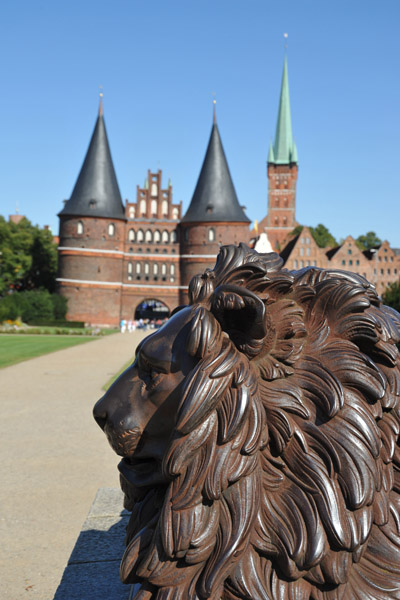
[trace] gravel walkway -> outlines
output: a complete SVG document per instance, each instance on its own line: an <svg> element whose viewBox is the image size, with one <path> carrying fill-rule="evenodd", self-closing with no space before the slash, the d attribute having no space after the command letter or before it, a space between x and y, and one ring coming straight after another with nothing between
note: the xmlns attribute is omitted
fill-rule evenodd
<svg viewBox="0 0 400 600"><path fill-rule="evenodd" d="M7 600L33 599L38 600L52 600L66 564L98 488L119 486L116 466L119 460L109 446L104 435L95 423L91 413L94 403L102 394L102 386L133 356L136 345L145 335L141 332L129 334L116 334L85 344L40 357L0 370L1 423L0 428L0 598Z"/></svg>

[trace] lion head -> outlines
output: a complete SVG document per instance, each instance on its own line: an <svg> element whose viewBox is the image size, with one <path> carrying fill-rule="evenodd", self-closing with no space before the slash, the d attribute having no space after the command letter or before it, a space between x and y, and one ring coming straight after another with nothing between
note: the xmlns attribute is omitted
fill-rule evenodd
<svg viewBox="0 0 400 600"><path fill-rule="evenodd" d="M294 273L283 269L277 254L262 255L242 245L222 247L215 268L193 278L189 288L190 305L177 311L166 324L139 344L136 359L95 406L94 413L114 449L122 458L119 467L126 505L132 512L127 533L127 547L120 567L123 582L140 584L134 599L293 600L387 599L400 597L399 433L400 427L399 315L381 304L373 286L360 276L348 273L309 268Z"/></svg>

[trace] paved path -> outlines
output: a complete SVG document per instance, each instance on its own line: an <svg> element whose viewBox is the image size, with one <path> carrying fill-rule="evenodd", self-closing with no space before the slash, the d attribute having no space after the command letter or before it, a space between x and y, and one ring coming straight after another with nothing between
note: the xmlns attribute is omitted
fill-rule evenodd
<svg viewBox="0 0 400 600"><path fill-rule="evenodd" d="M94 403L102 394L101 386L133 356L136 345L143 336L142 331L129 334L117 334L40 357L0 370L1 419L0 424L0 597L5 600L52 600L66 564L98 488L119 486L116 466L119 460L109 446L104 435L95 423L91 413Z"/></svg>

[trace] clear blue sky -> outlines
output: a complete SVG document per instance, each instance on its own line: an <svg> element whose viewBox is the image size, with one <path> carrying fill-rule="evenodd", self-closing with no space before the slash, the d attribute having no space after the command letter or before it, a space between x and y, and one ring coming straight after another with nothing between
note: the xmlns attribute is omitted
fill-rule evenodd
<svg viewBox="0 0 400 600"><path fill-rule="evenodd" d="M297 220L304 225L325 224L338 239L372 230L395 247L400 247L399 208L400 122L400 0L288 0L284 2L265 0L34 0L15 0L2 3L0 10L0 50L3 64L0 103L0 214L8 216L18 204L20 212L39 225L49 224L58 233L58 212L71 193L89 143L98 109L98 86L103 85L105 119L116 172L123 198L135 199L136 184L143 185L147 169L162 168L165 180L171 176L175 200L187 207L193 193L210 133L212 114L212 93L216 92L219 127L238 197L252 220L264 217L267 206L266 162L269 142L275 131L283 60L283 32L289 33L288 61L293 130L299 153Z"/></svg>

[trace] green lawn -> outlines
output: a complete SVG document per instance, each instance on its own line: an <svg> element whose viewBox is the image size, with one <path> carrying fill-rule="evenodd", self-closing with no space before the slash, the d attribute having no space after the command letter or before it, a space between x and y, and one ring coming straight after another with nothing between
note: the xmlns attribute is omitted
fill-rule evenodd
<svg viewBox="0 0 400 600"><path fill-rule="evenodd" d="M99 338L91 337L65 336L57 335L53 336L49 335L10 335L4 334L0 336L0 368L11 365L39 356L76 345L88 342Z"/></svg>

